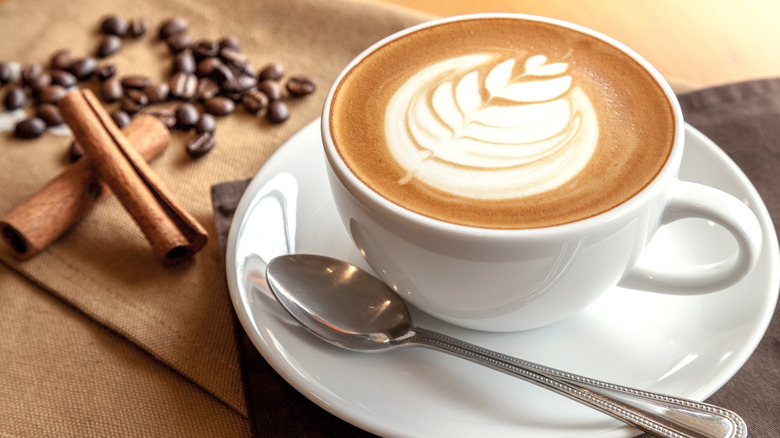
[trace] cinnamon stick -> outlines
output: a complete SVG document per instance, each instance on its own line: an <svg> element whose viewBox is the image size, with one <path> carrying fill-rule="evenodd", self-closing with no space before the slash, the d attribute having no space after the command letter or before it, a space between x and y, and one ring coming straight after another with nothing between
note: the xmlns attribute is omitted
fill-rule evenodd
<svg viewBox="0 0 780 438"><path fill-rule="evenodd" d="M69 126L100 177L110 188L141 229L158 257L166 264L173 264L189 258L205 245L207 238L206 230L170 196L150 167L132 146L116 125L92 91L85 89L68 93L58 104L63 118Z"/></svg>
<svg viewBox="0 0 780 438"><path fill-rule="evenodd" d="M88 157L84 157L68 167L39 191L4 216L0 222L0 236L9 246L17 259L24 260L30 258L48 246L84 217L100 202L110 194L110 188L98 178L97 174L90 165ZM155 117L139 114L123 131L128 140L138 151L145 160L150 161L162 152L170 143L170 134L167 128Z"/></svg>

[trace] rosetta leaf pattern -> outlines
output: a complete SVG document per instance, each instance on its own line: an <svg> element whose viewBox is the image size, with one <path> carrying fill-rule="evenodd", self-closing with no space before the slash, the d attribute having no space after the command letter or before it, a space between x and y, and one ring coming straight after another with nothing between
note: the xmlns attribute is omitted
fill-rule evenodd
<svg viewBox="0 0 780 438"><path fill-rule="evenodd" d="M529 58L524 65L525 71L522 76L545 76L558 75L564 73L567 68L567 63L557 63L547 64L547 57L543 55L536 55Z"/></svg>
<svg viewBox="0 0 780 438"><path fill-rule="evenodd" d="M589 160L598 138L597 122L591 103L582 90L574 85L566 62L549 62L547 56L535 55L524 58L506 58L501 54L474 54L435 63L411 77L391 100L386 112L385 123L389 150L405 171L398 183L404 185L413 179L446 192L473 198L504 199L542 192L569 180L581 170Z"/></svg>
<svg viewBox="0 0 780 438"><path fill-rule="evenodd" d="M485 87L491 98L501 98L520 103L527 103L548 101L559 97L570 89L572 81L570 76L559 76L566 72L568 64L559 62L547 64L547 57L543 55L534 55L527 59L523 66L525 71L513 79L512 74L516 62L512 59L501 62L490 70L485 79Z"/></svg>

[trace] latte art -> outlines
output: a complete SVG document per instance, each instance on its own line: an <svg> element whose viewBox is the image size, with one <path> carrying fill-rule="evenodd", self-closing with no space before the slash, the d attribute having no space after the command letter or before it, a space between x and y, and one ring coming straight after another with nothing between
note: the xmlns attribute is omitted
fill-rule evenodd
<svg viewBox="0 0 780 438"><path fill-rule="evenodd" d="M587 164L596 149L598 141L598 118L586 93L574 84L564 62L549 63L545 55L536 55L526 58L519 70L515 59L482 53L441 61L423 69L400 86L389 102L385 117L385 133L391 154L405 170L405 175L397 183L405 184L414 179L454 195L478 199L500 199L522 197L555 189L575 177Z"/></svg>
<svg viewBox="0 0 780 438"><path fill-rule="evenodd" d="M590 35L551 24L524 19L475 17L422 28L378 46L346 71L335 88L328 109L328 131L337 153L351 174L377 194L404 209L434 219L454 224L497 229L541 228L574 222L603 213L630 199L650 183L666 163L674 141L675 120L663 90L648 71L617 48Z"/></svg>

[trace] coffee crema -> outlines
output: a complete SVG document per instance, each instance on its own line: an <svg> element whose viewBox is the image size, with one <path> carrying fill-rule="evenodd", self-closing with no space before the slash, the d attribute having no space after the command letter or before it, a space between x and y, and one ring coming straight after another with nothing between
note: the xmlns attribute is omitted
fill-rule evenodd
<svg viewBox="0 0 780 438"><path fill-rule="evenodd" d="M404 35L372 52L346 74L334 94L330 111L330 130L336 149L354 174L377 193L403 207L429 217L457 224L487 228L515 229L545 227L577 221L607 211L631 198L649 184L668 159L674 139L674 117L668 100L652 76L627 54L593 36L547 23L515 18L479 18L440 24Z"/></svg>

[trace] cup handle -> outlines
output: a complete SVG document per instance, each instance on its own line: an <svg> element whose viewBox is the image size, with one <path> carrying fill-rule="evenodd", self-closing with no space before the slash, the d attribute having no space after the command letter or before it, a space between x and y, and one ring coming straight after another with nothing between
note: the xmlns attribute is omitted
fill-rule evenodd
<svg viewBox="0 0 780 438"><path fill-rule="evenodd" d="M674 266L643 263L641 259L620 281L619 286L642 290L682 295L690 295L717 291L734 284L751 271L758 261L762 244L762 233L760 224L755 215L746 204L729 194L708 186L684 181L677 181L671 191L672 195L665 207L661 220L661 226L685 218L702 218L719 224L731 233L738 245L737 253L719 262L700 265L678 265Z"/></svg>

